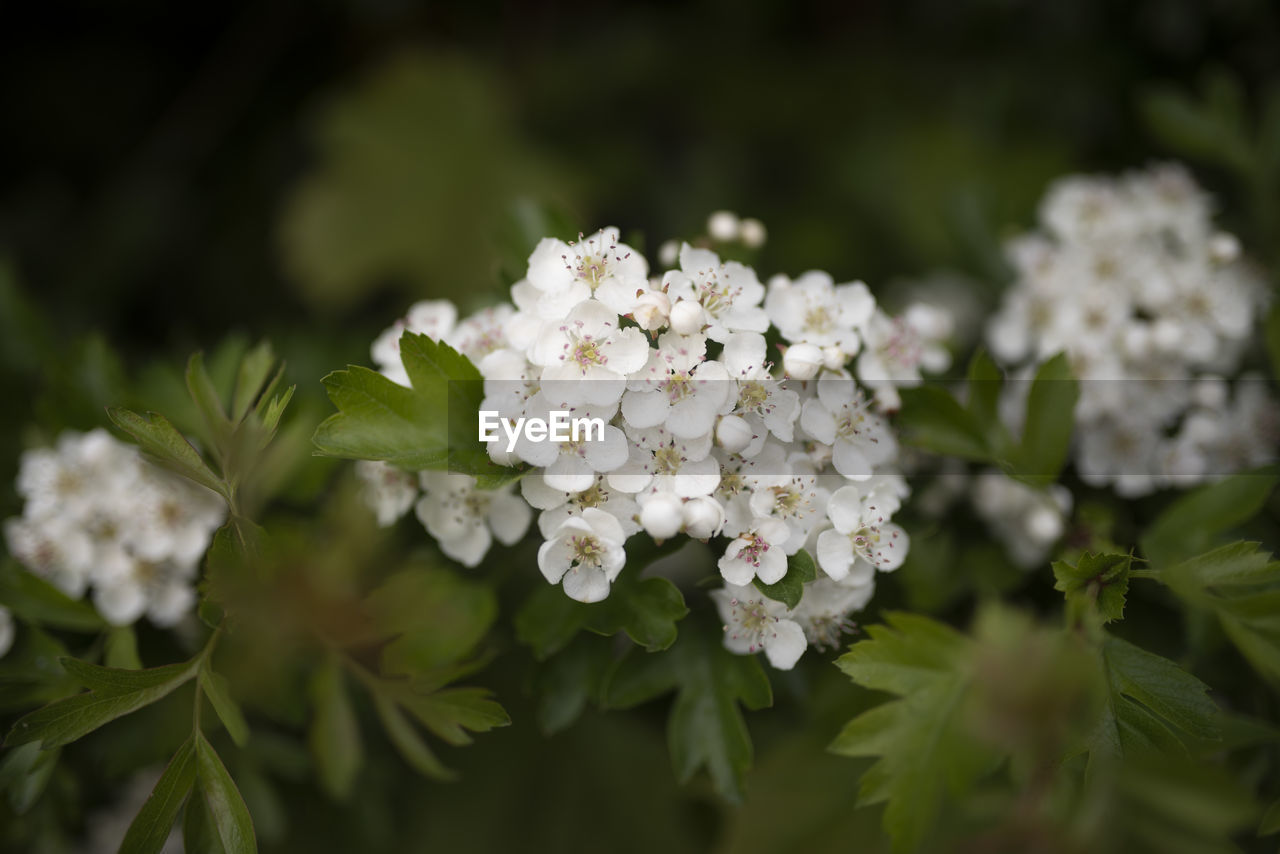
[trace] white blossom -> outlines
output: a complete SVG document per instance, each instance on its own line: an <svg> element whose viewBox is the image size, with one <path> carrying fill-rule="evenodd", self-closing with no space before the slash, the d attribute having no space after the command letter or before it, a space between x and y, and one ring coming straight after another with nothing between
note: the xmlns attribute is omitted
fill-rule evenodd
<svg viewBox="0 0 1280 854"><path fill-rule="evenodd" d="M543 543L538 552L538 567L551 584L562 584L565 593L575 600L587 603L601 601L608 596L611 582L618 576L626 562L624 531L612 514L589 507L582 514L565 520L552 538Z"/></svg>
<svg viewBox="0 0 1280 854"><path fill-rule="evenodd" d="M752 654L763 651L772 666L781 670L791 670L807 646L805 632L797 622L788 618L785 606L763 596L751 587L728 584L722 589L713 591L711 595L724 622L724 643L726 648L737 654Z"/></svg>

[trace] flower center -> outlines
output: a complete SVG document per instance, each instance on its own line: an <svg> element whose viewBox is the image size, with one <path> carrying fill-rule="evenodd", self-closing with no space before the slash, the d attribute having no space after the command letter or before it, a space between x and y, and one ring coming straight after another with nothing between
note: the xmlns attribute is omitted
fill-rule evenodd
<svg viewBox="0 0 1280 854"><path fill-rule="evenodd" d="M741 409L749 411L757 411L767 403L769 394L763 383L753 380L740 383L739 405Z"/></svg>
<svg viewBox="0 0 1280 854"><path fill-rule="evenodd" d="M573 535L570 542L575 566L600 566L605 550L598 540L593 535Z"/></svg>
<svg viewBox="0 0 1280 854"><path fill-rule="evenodd" d="M758 568L761 556L769 550L770 545L755 533L743 534L743 538L749 543L740 550L738 557L747 563Z"/></svg>
<svg viewBox="0 0 1280 854"><path fill-rule="evenodd" d="M818 334L826 334L832 331L835 325L829 311L824 306L818 306L808 310L804 317L804 326L810 332Z"/></svg>
<svg viewBox="0 0 1280 854"><path fill-rule="evenodd" d="M679 450L672 446L658 448L654 456L655 472L661 475L674 474L678 473L683 458Z"/></svg>
<svg viewBox="0 0 1280 854"><path fill-rule="evenodd" d="M763 648L766 636L774 634L773 627L777 620L765 611L762 600L749 600L744 602L734 598L731 602L731 616L732 624L723 627L733 639L744 638L750 642L749 651L753 653Z"/></svg>

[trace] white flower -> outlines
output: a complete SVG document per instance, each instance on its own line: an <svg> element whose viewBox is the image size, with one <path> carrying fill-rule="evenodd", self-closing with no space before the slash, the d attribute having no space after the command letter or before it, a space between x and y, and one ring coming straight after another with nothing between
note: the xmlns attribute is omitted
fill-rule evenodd
<svg viewBox="0 0 1280 854"><path fill-rule="evenodd" d="M412 474L382 461L360 460L355 465L356 474L362 483L361 496L367 507L374 511L379 527L385 527L392 525L410 510L418 496L417 478Z"/></svg>
<svg viewBox="0 0 1280 854"><path fill-rule="evenodd" d="M59 438L56 449L37 449L24 452L21 458L16 486L18 494L27 500L23 513L31 518L56 515L65 519L83 519L96 507L128 499L138 477L141 461L135 449L116 440L104 430L97 429L83 434L65 432Z"/></svg>
<svg viewBox="0 0 1280 854"><path fill-rule="evenodd" d="M195 564L207 548L215 531L226 520L227 510L224 500L211 490L154 468L137 494L137 522L123 539L131 552L144 561L174 560L182 564Z"/></svg>
<svg viewBox="0 0 1280 854"><path fill-rule="evenodd" d="M716 459L710 455L712 442L710 433L693 439L683 439L673 435L663 427L628 428L626 432L631 446L626 463L608 474L608 484L621 491L633 493L665 491L682 498L690 498L711 494L719 483L720 467Z"/></svg>
<svg viewBox="0 0 1280 854"><path fill-rule="evenodd" d="M764 336L754 333L736 333L727 337L721 356L726 372L737 381L735 400L731 400L731 412L743 418L752 430L753 444L749 443L742 452L752 457L762 445L766 433L770 433L782 442L789 443L794 439L794 425L801 412L800 396L786 384L775 380L769 373Z"/></svg>
<svg viewBox="0 0 1280 854"><path fill-rule="evenodd" d="M950 355L941 343L951 332L951 318L943 311L921 304L915 304L899 317L892 317L877 310L867 325L864 349L857 361L858 379L879 393L887 394L888 408L896 409L900 402L894 387L913 387L922 383L921 369L933 372L944 371L950 365Z"/></svg>
<svg viewBox="0 0 1280 854"><path fill-rule="evenodd" d="M1072 494L1060 484L1053 484L1043 490L1038 490L1010 478L999 472L991 471L978 475L974 480L971 495L974 508L1002 543L1014 562L1026 570L1043 565L1051 548L1065 532L1067 519L1072 506Z"/></svg>
<svg viewBox="0 0 1280 854"><path fill-rule="evenodd" d="M787 572L787 552L781 547L790 537L790 528L781 520L768 517L755 517L747 530L730 542L718 564L722 576L729 584L746 585L756 578L767 584L773 584L781 580Z"/></svg>
<svg viewBox="0 0 1280 854"><path fill-rule="evenodd" d="M528 505L513 494L513 485L494 490L477 489L475 478L466 475L436 471L425 471L420 474L420 482L424 494L415 507L416 514L430 535L436 539L443 553L470 568L478 565L491 546L493 538L507 546L521 540L530 523L533 514Z"/></svg>
<svg viewBox="0 0 1280 854"><path fill-rule="evenodd" d="M622 416L629 426L644 428L663 425L677 438L696 438L709 433L730 392L729 376L724 366L718 361L705 361L706 339L700 335L683 336L668 331L659 337L657 350L650 351L648 361L630 380L621 404Z"/></svg>
<svg viewBox="0 0 1280 854"><path fill-rule="evenodd" d="M648 270L644 257L620 242L618 229L610 227L568 244L552 237L542 240L530 255L527 282L541 292L540 309L544 317L560 315L579 302L592 296L618 315L631 313L635 305L637 291L647 290Z"/></svg>
<svg viewBox="0 0 1280 854"><path fill-rule="evenodd" d="M809 643L819 650L835 650L839 648L842 636L856 628L848 618L850 613L863 609L873 596L875 588L874 578L869 578L859 583L838 582L828 577L820 577L804 587L802 599L789 616L801 626Z"/></svg>
<svg viewBox="0 0 1280 854"><path fill-rule="evenodd" d="M4 524L4 533L9 552L31 571L45 579L73 598L79 598L86 590L93 565L94 550L92 542L86 532L76 523L63 517L53 516L38 520L23 517L7 519Z"/></svg>
<svg viewBox="0 0 1280 854"><path fill-rule="evenodd" d="M730 211L722 210L711 213L707 222L707 234L714 240L722 242L731 242L739 239L740 221L737 215Z"/></svg>
<svg viewBox="0 0 1280 854"><path fill-rule="evenodd" d="M785 549L787 554L794 554L802 548L810 532L825 516L825 506L831 494L819 484L817 474L805 470L811 468L803 455L797 454L790 459L785 469L750 478L752 489L749 506L755 517L771 516L782 520L790 530Z"/></svg>
<svg viewBox="0 0 1280 854"><path fill-rule="evenodd" d="M665 273L662 287L673 301L672 324L676 331L684 333L702 331L714 341L723 342L729 333L736 331L763 332L769 327L768 317L760 306L765 290L751 268L734 261L722 263L717 253L683 244L679 256L681 270ZM684 316L680 315L681 327L676 327L677 311L688 311L694 303L702 309L702 315L697 324L700 329L690 329Z"/></svg>
<svg viewBox="0 0 1280 854"><path fill-rule="evenodd" d="M529 464L542 468L548 487L567 492L580 492L590 487L597 473L617 471L628 462L629 447L626 435L616 426L606 423L598 434L583 431L578 439L562 442L534 441L524 432L516 440L515 455ZM570 411L573 418L597 418L608 423L616 409L614 405L607 407L573 406L567 403L552 405L542 393L531 398L523 411L526 416L549 420L551 411ZM494 441L490 448L500 444Z"/></svg>
<svg viewBox="0 0 1280 854"><path fill-rule="evenodd" d="M699 496L685 501L681 507L684 529L687 535L695 539L706 540L719 534L725 523L725 510L713 496Z"/></svg>
<svg viewBox="0 0 1280 854"><path fill-rule="evenodd" d="M765 226L759 219L747 218L741 221L739 237L743 245L750 249L759 249L766 243L767 233Z"/></svg>
<svg viewBox="0 0 1280 854"><path fill-rule="evenodd" d="M108 622L114 625L129 625L145 614L156 626L167 627L175 625L193 609L196 599L193 583L199 568L195 562L180 562L167 559L156 561L133 559L123 570L95 576L93 601L96 608Z"/></svg>
<svg viewBox="0 0 1280 854"><path fill-rule="evenodd" d="M850 480L867 480L874 472L875 467L885 464L897 455L896 441L886 421L871 411L870 402L851 380L827 375L817 380L817 397L804 401L800 421L805 432L818 441L832 447L832 461L837 471Z"/></svg>
<svg viewBox="0 0 1280 854"><path fill-rule="evenodd" d="M556 399L572 403L613 404L624 394L626 376L640 369L648 360L649 348L643 333L638 328L619 328L617 314L597 301L587 300L575 305L563 322L545 324L529 354L530 362L543 367L541 379L544 391Z"/></svg>
<svg viewBox="0 0 1280 854"><path fill-rule="evenodd" d="M791 670L807 646L805 634L800 625L787 617L785 605L766 598L750 587L729 584L711 593L724 624L724 647L735 654L753 654L763 650L772 667L781 670Z"/></svg>
<svg viewBox="0 0 1280 854"><path fill-rule="evenodd" d="M609 487L604 476L598 475L587 489L577 492L571 492L553 489L540 472L531 472L520 480L523 497L533 508L541 510L538 520L538 527L544 539L550 539L565 520L572 516L580 516L585 509L594 508L607 512L615 517L628 537L640 531L640 508L633 496Z"/></svg>
<svg viewBox="0 0 1280 854"><path fill-rule="evenodd" d="M875 490L864 492L849 484L835 491L828 504L828 515L834 527L819 534L817 542L817 557L819 565L832 579L841 580L847 577L869 578L875 570L890 571L899 568L905 559L909 545L906 533L897 525L888 521L896 507L896 499Z"/></svg>
<svg viewBox="0 0 1280 854"><path fill-rule="evenodd" d="M787 340L793 344L808 343L822 348L835 347L846 357L856 354L860 346L859 330L870 318L876 304L865 283L855 282L836 286L830 274L820 271L809 271L793 281L784 276L776 276L770 280L765 306L769 318Z"/></svg>
<svg viewBox="0 0 1280 854"><path fill-rule="evenodd" d="M608 596L611 582L615 580L625 564L624 533L617 520L611 514L589 507L582 514L565 520L553 538L543 543L538 552L538 567L551 584L562 583L565 593L575 600L588 603L603 600Z"/></svg>

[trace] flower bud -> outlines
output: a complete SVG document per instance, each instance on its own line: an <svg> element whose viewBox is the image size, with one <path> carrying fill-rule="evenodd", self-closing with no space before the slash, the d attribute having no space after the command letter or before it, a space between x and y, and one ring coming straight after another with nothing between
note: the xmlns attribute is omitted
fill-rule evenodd
<svg viewBox="0 0 1280 854"><path fill-rule="evenodd" d="M842 368L847 360L846 354L840 347L834 346L828 346L822 350L823 365L833 371L837 371Z"/></svg>
<svg viewBox="0 0 1280 854"><path fill-rule="evenodd" d="M672 493L655 493L642 506L640 516L640 524L647 533L656 540L664 540L674 536L680 531L683 522L682 501Z"/></svg>
<svg viewBox="0 0 1280 854"><path fill-rule="evenodd" d="M812 379L817 374L823 363L823 353L816 345L803 343L793 345L787 348L783 355L783 367L787 376L800 380Z"/></svg>
<svg viewBox="0 0 1280 854"><path fill-rule="evenodd" d="M692 538L704 540L717 535L725 521L724 510L718 501L708 496L701 496L689 500L684 503L682 510L685 532Z"/></svg>
<svg viewBox="0 0 1280 854"><path fill-rule="evenodd" d="M754 437L754 432L751 427L742 417L735 415L726 415L721 418L716 428L716 439L720 446L730 453L739 453L749 445Z"/></svg>
<svg viewBox="0 0 1280 854"><path fill-rule="evenodd" d="M740 225L738 216L732 212L723 210L712 213L709 218L707 224L708 235L714 240L722 242L730 242L738 239Z"/></svg>
<svg viewBox="0 0 1280 854"><path fill-rule="evenodd" d="M1062 535L1064 527L1062 517L1055 509L1045 506L1038 506L1031 510L1025 518L1024 526L1028 537L1037 543L1045 544L1054 542Z"/></svg>
<svg viewBox="0 0 1280 854"><path fill-rule="evenodd" d="M671 308L669 299L666 294L656 291L646 291L637 300L636 306L632 313L634 319L641 328L647 331L653 331L661 328L666 325Z"/></svg>
<svg viewBox="0 0 1280 854"><path fill-rule="evenodd" d="M767 235L765 227L759 219L748 218L741 221L739 229L739 237L744 246L750 249L759 249L766 243Z"/></svg>
<svg viewBox="0 0 1280 854"><path fill-rule="evenodd" d="M705 319L705 312L700 304L691 300L679 299L670 310L670 325L673 331L682 335L691 335L701 332Z"/></svg>

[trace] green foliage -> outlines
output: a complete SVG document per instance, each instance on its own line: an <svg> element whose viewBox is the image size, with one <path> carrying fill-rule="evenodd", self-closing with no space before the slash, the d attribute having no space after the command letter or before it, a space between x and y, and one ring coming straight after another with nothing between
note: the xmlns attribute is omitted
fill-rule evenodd
<svg viewBox="0 0 1280 854"><path fill-rule="evenodd" d="M144 670L129 670L101 667L69 658L62 662L69 672L92 690L53 703L26 715L14 724L5 741L9 746L38 741L47 749L67 744L122 716L162 699L195 676L203 657L203 653L187 662Z"/></svg>
<svg viewBox="0 0 1280 854"><path fill-rule="evenodd" d="M969 404L963 405L942 387L927 385L901 390L903 402L898 421L905 442L937 454L997 465L1013 476L1036 486L1054 482L1065 464L1070 446L1073 410L1078 396L1078 384L1072 375L1064 353L1045 361L1038 369L1028 391L1022 436L1015 442L999 419L996 403L1003 383L998 367L980 350L969 364Z"/></svg>
<svg viewBox="0 0 1280 854"><path fill-rule="evenodd" d="M676 623L689 613L679 589L668 580L660 577L639 578L645 566L680 547L680 543L671 540L662 546L654 546L647 536L639 535L627 541L627 565L611 586L609 596L602 601L588 604L570 599L558 585L541 585L528 597L515 616L515 626L518 639L532 648L536 658L544 659L561 649L582 629L604 635L613 635L622 630L636 643L651 651L666 649L677 639Z"/></svg>
<svg viewBox="0 0 1280 854"><path fill-rule="evenodd" d="M869 639L855 644L836 663L858 685L899 697L850 720L830 747L834 752L850 757L874 757L878 760L863 777L859 797L861 805L887 802L883 822L897 852L917 849L939 814L945 797L961 794L992 769L1000 756L990 746L975 740L965 721L965 703L974 677L968 665L973 645L965 636L932 619L903 613L886 614L886 624L867 628Z"/></svg>
<svg viewBox="0 0 1280 854"><path fill-rule="evenodd" d="M350 795L363 760L363 746L359 726L344 679L340 660L336 656L330 658L312 674L308 691L315 713L309 729L308 740L321 784L334 799L343 800Z"/></svg>
<svg viewBox="0 0 1280 854"><path fill-rule="evenodd" d="M1280 562L1273 561L1271 554L1261 551L1257 543L1237 542L1219 548L1162 570L1157 577L1189 605L1210 611L1216 616L1227 635L1258 672L1272 682L1280 685Z"/></svg>
<svg viewBox="0 0 1280 854"><path fill-rule="evenodd" d="M9 805L15 814L21 815L27 812L43 793L56 766L61 750L57 749L44 750L39 742L33 742L11 749L0 762L0 791L7 792Z"/></svg>
<svg viewBox="0 0 1280 854"><path fill-rule="evenodd" d="M217 754L199 730L193 735L194 743L195 784L187 803L183 829L184 850L193 854L250 854L258 850L252 820L243 799Z"/></svg>
<svg viewBox="0 0 1280 854"><path fill-rule="evenodd" d="M241 710L231 695L227 681L223 676L213 671L207 658L201 664L198 673L199 687L212 706L228 734L237 746L243 747L249 739L249 728Z"/></svg>
<svg viewBox="0 0 1280 854"><path fill-rule="evenodd" d="M802 549L788 557L788 569L783 578L773 584L765 584L757 578L753 582L756 588L769 598L782 602L792 609L798 605L802 597L805 584L817 579L817 567L813 559L806 550Z"/></svg>
<svg viewBox="0 0 1280 854"><path fill-rule="evenodd" d="M483 385L476 367L446 344L425 336L407 332L400 339L401 358L413 387L406 388L367 368L353 366L330 374L323 380L330 398L339 411L319 425L313 440L320 453L344 458L381 460L409 470L450 470L477 476L482 487L494 487L519 475L519 470L494 465L478 439L474 417L483 399Z"/></svg>
<svg viewBox="0 0 1280 854"><path fill-rule="evenodd" d="M1270 368L1273 380L1280 385L1280 302L1276 302L1271 308L1266 318L1264 332L1264 340L1269 359Z"/></svg>
<svg viewBox="0 0 1280 854"><path fill-rule="evenodd" d="M52 584L35 574L21 570L11 561L2 561L0 565L0 605L4 605L21 618L32 623L76 631L92 631L104 627L104 622L90 603L83 600L72 599Z"/></svg>
<svg viewBox="0 0 1280 854"><path fill-rule="evenodd" d="M424 673L459 661L475 648L491 626L497 614L497 602L491 587L449 571L426 569L408 569L393 575L365 598L365 606L379 633L392 638L381 650L381 672L387 675L408 675Z"/></svg>
<svg viewBox="0 0 1280 854"><path fill-rule="evenodd" d="M1127 555L1084 553L1074 565L1061 561L1055 561L1052 566L1056 581L1055 588L1065 594L1072 621L1077 623L1082 615L1095 611L1103 624L1122 619L1132 557Z"/></svg>
<svg viewBox="0 0 1280 854"><path fill-rule="evenodd" d="M772 705L772 690L756 656L737 656L724 649L718 631L701 623L687 626L670 650L651 655L632 650L620 661L609 677L605 692L607 705L614 708L629 708L672 691L677 691L667 723L668 744L676 775L681 783L688 782L701 767L706 769L718 793L734 802L742 800L744 776L752 760L752 746L746 724L737 705L741 703L751 710Z"/></svg>
<svg viewBox="0 0 1280 854"><path fill-rule="evenodd" d="M280 239L289 271L311 304L338 310L375 288L392 282L417 295L424 287L443 288L457 298L484 293L494 277L492 236L510 200L525 196L547 199L549 191L564 192L566 185L548 172L548 164L524 147L489 73L468 61L438 53L429 57L404 55L388 63L325 106L313 131L320 164L299 186L285 210ZM532 242L523 248L525 259L533 248Z"/></svg>
<svg viewBox="0 0 1280 854"><path fill-rule="evenodd" d="M1246 522L1258 513L1280 479L1276 474L1261 471L1240 473L1190 491L1174 500L1147 529L1141 540L1141 549L1157 570L1206 551L1216 544L1219 536Z"/></svg>
<svg viewBox="0 0 1280 854"><path fill-rule="evenodd" d="M1014 472L1028 482L1046 484L1055 481L1067 459L1074 422L1074 410L1079 394L1078 384L1073 376L1065 354L1060 353L1039 366L1031 385L1025 410L1025 417L1021 443L1014 460Z"/></svg>
<svg viewBox="0 0 1280 854"><path fill-rule="evenodd" d="M538 669L535 680L537 722L544 733L550 735L567 728L578 718L590 702L603 703L602 693L608 671L613 662L611 651L612 645L607 639L590 634L579 634L565 647L547 659Z"/></svg>
<svg viewBox="0 0 1280 854"><path fill-rule="evenodd" d="M194 739L187 739L173 756L148 798L131 824L121 846L121 854L156 854L161 851L170 834L175 820L195 782L197 772Z"/></svg>
<svg viewBox="0 0 1280 854"><path fill-rule="evenodd" d="M1104 708L1098 725L1088 742L1091 772L1097 763L1148 753L1185 756L1220 738L1219 710L1208 696L1208 687L1176 664L1119 638L1109 636L1102 642L1099 652L1106 688Z"/></svg>

